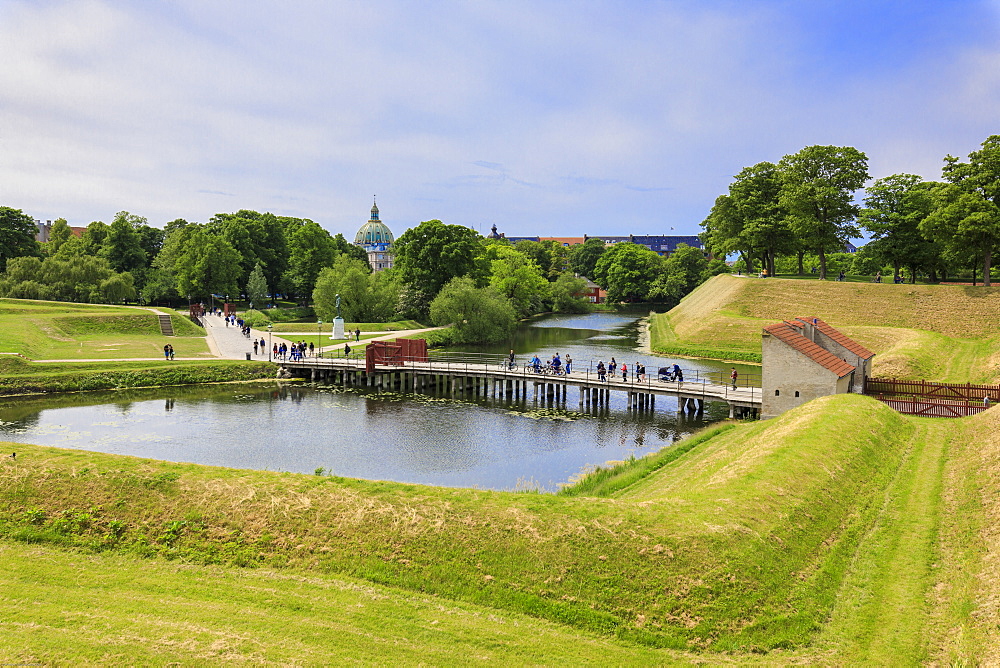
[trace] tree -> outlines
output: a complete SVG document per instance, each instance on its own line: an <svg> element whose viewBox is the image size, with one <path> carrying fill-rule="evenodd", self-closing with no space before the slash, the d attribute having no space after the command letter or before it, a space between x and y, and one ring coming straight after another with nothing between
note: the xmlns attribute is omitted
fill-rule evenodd
<svg viewBox="0 0 1000 668"><path fill-rule="evenodd" d="M49 233L49 240L47 246L47 251L49 255L55 254L60 248L64 244L73 237L72 231L65 218L58 218L53 223Z"/></svg>
<svg viewBox="0 0 1000 668"><path fill-rule="evenodd" d="M983 285L990 287L991 256L1000 245L1000 212L996 204L976 193L967 191L956 184L945 184L933 190L937 206L920 224L920 232L941 244L947 255L963 264L967 258L973 266L980 265L983 270Z"/></svg>
<svg viewBox="0 0 1000 668"><path fill-rule="evenodd" d="M595 238L588 238L584 243L573 246L569 252L568 258L570 267L573 271L580 275L593 280L594 270L598 261L606 249L605 243L601 239Z"/></svg>
<svg viewBox="0 0 1000 668"><path fill-rule="evenodd" d="M339 255L332 266L320 271L312 297L317 314L323 319L333 319L336 314L336 295L340 295L342 316L349 322L386 322L395 315L402 287L397 272L390 270L372 273L367 262L344 255Z"/></svg>
<svg viewBox="0 0 1000 668"><path fill-rule="evenodd" d="M792 235L787 223L787 213L781 204L782 178L777 166L769 162L762 162L742 170L729 187L728 195L719 197L709 216L702 224L706 229L708 245L714 253L722 255L734 252L742 252L748 271L753 272L753 258L759 258L771 276L775 274L775 260L778 255L792 250Z"/></svg>
<svg viewBox="0 0 1000 668"><path fill-rule="evenodd" d="M174 268L179 294L199 298L206 298L213 294L236 295L238 288L237 281L240 275L239 254L231 245L218 235L207 233L196 226L190 233L187 243L177 257Z"/></svg>
<svg viewBox="0 0 1000 668"><path fill-rule="evenodd" d="M951 243L965 243L979 255L983 269L984 286L990 286L990 276L992 255L1000 246L1000 135L991 135L982 144L982 148L969 154L969 161L964 163L949 155L945 159L943 177L955 186L959 192L942 190L941 208L931 215L927 225L928 231L932 231L935 238L943 240L946 236L943 223L948 220L954 227L955 232Z"/></svg>
<svg viewBox="0 0 1000 668"><path fill-rule="evenodd" d="M509 246L498 245L494 247L497 257L491 263L491 270L489 284L500 294L507 298L519 316L525 317L538 311L541 304L549 295L549 283L542 275L541 270L536 263L518 250Z"/></svg>
<svg viewBox="0 0 1000 668"><path fill-rule="evenodd" d="M608 302L629 301L644 301L649 295L651 285L662 269L662 258L646 247L631 243L622 242L615 244L602 255L595 268L595 276L591 278L607 291Z"/></svg>
<svg viewBox="0 0 1000 668"><path fill-rule="evenodd" d="M101 246L100 254L107 259L112 269L118 272L133 272L145 269L148 264L148 259L146 253L142 247L142 239L138 231L140 227L146 226L146 219L121 210L115 217L109 228Z"/></svg>
<svg viewBox="0 0 1000 668"><path fill-rule="evenodd" d="M257 309L263 308L269 294L268 287L264 275L262 265L259 263L251 274L246 286L246 294L249 301Z"/></svg>
<svg viewBox="0 0 1000 668"><path fill-rule="evenodd" d="M110 303L117 303L134 299L136 295L133 278L129 272L122 272L114 274L101 282L99 286L99 291L103 302Z"/></svg>
<svg viewBox="0 0 1000 668"><path fill-rule="evenodd" d="M447 225L438 220L424 221L401 235L393 245L395 267L399 269L404 282L418 287L431 295L436 295L451 279L472 274L476 267L476 258L480 252L480 237L474 230L460 225Z"/></svg>
<svg viewBox="0 0 1000 668"><path fill-rule="evenodd" d="M865 206L861 211L858 220L862 228L872 233L872 241L867 244L867 254L893 266L894 278L899 276L901 265L910 266L912 282L917 268L934 269L939 254L934 244L921 234L919 224L930 214L935 206L931 188L918 176L910 174L897 174L877 180L866 189Z"/></svg>
<svg viewBox="0 0 1000 668"><path fill-rule="evenodd" d="M240 275L237 280L240 285L245 285L251 273L259 263L263 266L266 281L273 289L279 285L288 267L288 234L297 227L310 221L294 218L281 218L269 213L261 213L251 210L241 210L234 213L220 213L213 216L208 223L209 229L218 233L236 250L239 256Z"/></svg>
<svg viewBox="0 0 1000 668"><path fill-rule="evenodd" d="M551 286L552 304L553 311L564 313L584 313L591 310L590 305L583 296L587 283L584 279L575 277L571 272L563 272Z"/></svg>
<svg viewBox="0 0 1000 668"><path fill-rule="evenodd" d="M96 255L100 253L109 232L109 226L101 221L93 221L87 227L82 236L82 245L80 249L80 254L89 255Z"/></svg>
<svg viewBox="0 0 1000 668"><path fill-rule="evenodd" d="M338 254L337 245L328 232L315 222L308 221L292 231L288 239L289 257L289 267L286 274L298 295L305 299L311 297L320 271L324 268L332 266Z"/></svg>
<svg viewBox="0 0 1000 668"><path fill-rule="evenodd" d="M40 250L35 238L37 231L37 227L33 219L22 211L8 207L0 207L0 272L4 269L8 260L12 258L26 256L39 256Z"/></svg>
<svg viewBox="0 0 1000 668"><path fill-rule="evenodd" d="M788 211L790 229L816 252L820 261L820 280L826 279L826 253L831 250L840 250L850 238L858 237L861 233L853 223L859 209L853 202L853 193L868 181L867 156L853 147L810 146L793 155L784 156L779 164L782 181L780 205Z"/></svg>
<svg viewBox="0 0 1000 668"><path fill-rule="evenodd" d="M513 333L516 326L515 313L509 302L491 288L477 288L473 279L469 277L458 277L453 279L442 288L431 304L430 314L434 324L441 326L452 325L455 342L472 343L491 343L508 340Z"/></svg>

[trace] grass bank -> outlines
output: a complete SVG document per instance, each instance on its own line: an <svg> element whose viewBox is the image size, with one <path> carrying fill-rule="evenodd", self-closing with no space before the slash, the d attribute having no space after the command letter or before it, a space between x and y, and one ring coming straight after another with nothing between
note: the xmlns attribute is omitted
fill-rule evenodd
<svg viewBox="0 0 1000 668"><path fill-rule="evenodd" d="M936 285L904 285L782 279L759 279L721 275L708 280L668 313L651 316L651 348L657 352L743 361L760 362L760 334L763 327L779 320L803 316L819 316L875 352L874 373L878 375L956 382L995 382L1000 380L1000 329L995 318L1000 309L1000 288Z"/></svg>
<svg viewBox="0 0 1000 668"><path fill-rule="evenodd" d="M152 362L145 361L46 363L36 363L14 357L0 358L0 396L103 390L257 380L275 377L275 366L268 362L250 362L226 360L167 361L163 360Z"/></svg>
<svg viewBox="0 0 1000 668"><path fill-rule="evenodd" d="M639 662L654 657L641 648L666 648L714 660L759 657L840 663L884 658L902 643L914 648L904 656L921 660L970 659L983 652L993 621L981 608L999 588L983 580L984 500L999 498L1000 444L993 412L941 425L951 438L863 397L842 395L818 400L765 423L738 424L707 432L673 452L669 450L557 496L428 487L317 476L232 470L20 445L17 459L0 463L0 537L10 545L80 551L80 559L174 561L179 572L207 564L206 573L231 573L218 567L253 568L249 583L265 572L300 584L295 605L278 604L283 625L317 630L297 637L308 648L323 647L337 632L321 625L317 594L332 582L374 585L400 607L381 621L382 629L422 627L423 613L402 600L407 596L437 600L443 608L486 611L504 618L543 620L586 642L626 642ZM271 582L254 604L238 593L231 602L206 587L179 604L186 610L210 605L219 621L200 641L230 627L233 642L255 637L256 611L265 603L291 600ZM443 656L451 637L427 632L401 646L383 646L378 656ZM5 641L45 648L59 629L8 626ZM124 608L101 617L110 638L126 635L142 624ZM463 631L472 648L494 631L483 617ZM128 578L103 584L108 599L127 599ZM892 611L899 642L893 643L879 620ZM901 583L894 565L903 558L912 577ZM885 598L861 596L861 588L881 588ZM656 654L665 662L687 655ZM963 445L973 436L980 448Z"/></svg>
<svg viewBox="0 0 1000 668"><path fill-rule="evenodd" d="M161 333L156 313L140 308L10 299L0 299L0 353L17 353L32 359L110 359L161 356L164 342L172 343L179 355L211 357L203 330L180 315L170 313L174 336L165 338Z"/></svg>

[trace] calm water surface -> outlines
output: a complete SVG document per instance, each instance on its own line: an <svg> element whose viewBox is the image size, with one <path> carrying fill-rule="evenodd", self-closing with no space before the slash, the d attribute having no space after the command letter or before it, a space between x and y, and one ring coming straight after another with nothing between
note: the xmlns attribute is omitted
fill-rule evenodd
<svg viewBox="0 0 1000 668"><path fill-rule="evenodd" d="M500 489L535 487L552 491L587 468L660 449L709 422L728 415L726 404L709 404L703 416L678 415L676 401L659 397L654 413L627 412L623 396L613 395L608 409L579 411L576 392L569 389L565 405L547 405L526 400L480 398L461 401L434 395L379 393L318 387L257 385L177 388L78 395L0 403L0 439L176 461L241 468L310 473L321 467L343 476L449 486ZM519 356L572 354L579 369L598 359L645 363L651 369L673 360L635 353L638 316L593 314L542 318L522 327L514 344ZM721 369L729 366L680 360L687 371ZM507 352L510 344L492 349L477 348L478 352Z"/></svg>

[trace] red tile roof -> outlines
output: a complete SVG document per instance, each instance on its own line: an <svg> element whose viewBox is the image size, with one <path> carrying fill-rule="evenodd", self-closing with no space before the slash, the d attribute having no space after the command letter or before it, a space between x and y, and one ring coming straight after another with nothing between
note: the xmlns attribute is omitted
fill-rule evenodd
<svg viewBox="0 0 1000 668"><path fill-rule="evenodd" d="M808 339L800 333L801 323L783 322L764 327L764 332L774 336L811 360L835 374L839 377L843 377L855 370L854 366L839 358Z"/></svg>
<svg viewBox="0 0 1000 668"><path fill-rule="evenodd" d="M817 318L797 318L798 321L814 323L819 331L851 352L866 360L874 357L875 353L848 337L822 320Z"/></svg>

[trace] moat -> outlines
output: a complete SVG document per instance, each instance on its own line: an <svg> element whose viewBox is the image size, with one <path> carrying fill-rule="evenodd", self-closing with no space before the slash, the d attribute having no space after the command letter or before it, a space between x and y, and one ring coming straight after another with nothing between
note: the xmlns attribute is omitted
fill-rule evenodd
<svg viewBox="0 0 1000 668"><path fill-rule="evenodd" d="M606 410L579 411L575 398L564 405L548 406L510 398L453 398L440 394L404 394L268 383L254 385L193 387L83 394L0 403L0 439L226 467L311 473L321 468L335 475L446 486L497 489L534 488L553 491L590 467L655 451L728 414L727 405L708 403L703 414L678 414L676 401L658 401L654 412L627 411L623 397L613 397ZM620 361L645 363L650 369L675 361L636 352L640 314L593 314L582 316L547 316L521 326L514 343L519 357L571 354L578 369L613 355ZM729 366L709 361L678 360L686 370L715 371ZM475 352L506 353L509 343L492 349L476 348Z"/></svg>

